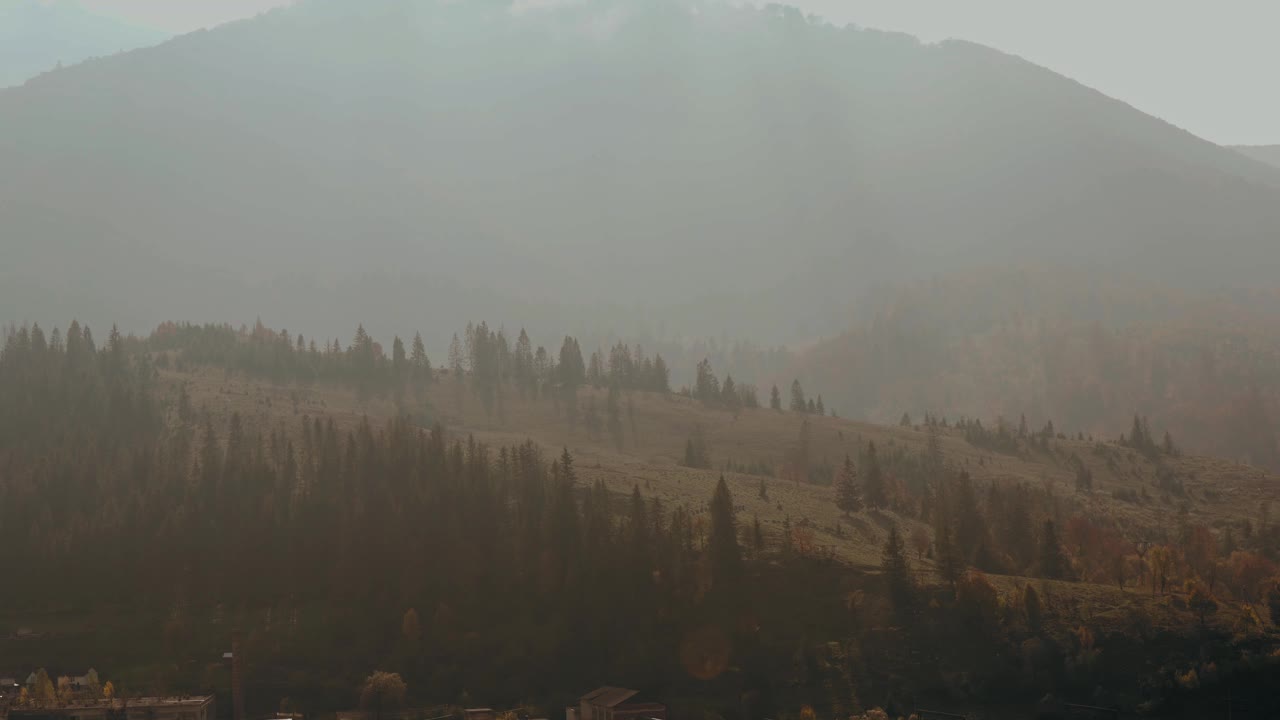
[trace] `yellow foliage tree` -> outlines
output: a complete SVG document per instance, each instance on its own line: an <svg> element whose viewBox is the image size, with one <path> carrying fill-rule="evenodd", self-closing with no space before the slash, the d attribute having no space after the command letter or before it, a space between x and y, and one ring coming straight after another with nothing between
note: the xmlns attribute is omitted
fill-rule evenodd
<svg viewBox="0 0 1280 720"><path fill-rule="evenodd" d="M1170 573L1173 567L1174 555L1167 546L1160 545L1151 548L1148 554L1148 563L1150 567L1150 572L1153 598L1158 590L1162 595L1169 580Z"/></svg>
<svg viewBox="0 0 1280 720"><path fill-rule="evenodd" d="M367 678L361 689L361 706L373 709L375 720L380 720L382 711L385 709L401 707L404 703L408 688L399 674L382 671L376 671Z"/></svg>
<svg viewBox="0 0 1280 720"><path fill-rule="evenodd" d="M38 703L51 703L57 700L57 693L53 683L44 668L37 669L34 685L33 700Z"/></svg>

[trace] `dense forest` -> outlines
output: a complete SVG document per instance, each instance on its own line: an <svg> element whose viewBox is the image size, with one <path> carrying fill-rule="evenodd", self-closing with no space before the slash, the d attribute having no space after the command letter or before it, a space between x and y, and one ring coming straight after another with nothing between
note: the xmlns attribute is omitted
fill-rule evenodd
<svg viewBox="0 0 1280 720"><path fill-rule="evenodd" d="M665 393L660 360L620 346L597 374L568 337L554 363L521 332L513 348L484 323L469 325L442 372L397 339L389 359L362 328L348 345L309 341L282 331L164 324L147 339L126 338L114 329L100 348L89 329L73 323L65 334L26 326L8 331L0 359L0 541L9 550L12 578L42 578L6 589L11 608L54 606L71 613L132 606L164 618L162 642L137 644L138 658L174 668L134 678L136 693L160 685L194 690L211 681L184 660L220 642L202 618L231 616L248 625L259 664L297 671L274 688L302 706L341 702L360 675L377 667L401 672L420 702L550 703L570 699L574 690L619 679L673 698L694 698L725 718L776 717L810 704L839 715L882 705L905 715L919 698L950 691L974 700L1034 699L1049 689L1136 707L1198 696L1186 672L1231 672L1244 689L1275 667L1244 665L1239 651L1280 615L1280 587L1275 580L1280 528L1267 524L1234 534L1179 520L1161 536L1133 538L1108 518L1087 517L1074 501L1025 484L979 484L944 459L937 438L956 429L931 416L919 427L929 438L922 453L870 444L832 473L832 500L845 513L869 513L890 528L875 572L843 566L825 552L801 522L774 533L740 512L733 495L755 489L720 477L702 504L668 507L637 484L628 497L582 481L572 452L549 452L530 442L494 447L415 422L409 411L378 426L367 420L342 428L330 417L295 412L265 426L234 413L216 419L188 396L183 374L200 367L260 375L277 383L342 383L352 392L413 397L415 383L448 383L495 414L504 403L560 403L567 423L579 388L592 380L631 393ZM1152 596L1181 598L1199 619L1198 659L1176 651L1164 665L1135 674L1130 659L1145 641L1188 642L1137 610L1099 654L1089 624L1075 624L1069 593L1028 582L1000 594L983 572L1102 584L1148 584ZM1224 603L1245 603L1244 630L1225 631L1204 621ZM1016 446L1051 452L1058 435L1000 428ZM1158 462L1164 451L1137 420L1132 445ZM733 404L744 397L726 380L704 402ZM976 422L960 429L972 443L992 442ZM933 532L906 532L909 517L928 523ZM805 418L795 463L805 462ZM743 404L733 412L785 412Z"/></svg>

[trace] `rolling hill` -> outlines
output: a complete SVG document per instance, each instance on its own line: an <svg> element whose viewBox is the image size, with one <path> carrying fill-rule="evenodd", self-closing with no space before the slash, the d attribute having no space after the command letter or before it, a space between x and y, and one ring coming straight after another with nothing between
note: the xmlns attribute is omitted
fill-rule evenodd
<svg viewBox="0 0 1280 720"><path fill-rule="evenodd" d="M92 13L79 4L65 0L12 0L0 6L0 88L18 85L37 75L63 65L70 65L89 59L156 44L168 38L168 34L157 30L128 24Z"/></svg>
<svg viewBox="0 0 1280 720"><path fill-rule="evenodd" d="M636 485L671 507L703 508L720 474L727 476L744 521L757 515L772 538L781 535L784 520L812 530L815 546L861 568L877 568L889 520L914 528L920 521L890 512L866 511L847 516L837 508L831 485L788 477L787 460L796 449L803 423L810 424L810 459L815 468L838 468L846 455L854 457L871 441L880 447L890 476L902 467L891 458L911 458L926 453L930 434L923 425L903 426L757 409L735 413L676 394L627 392L624 440L619 448L603 427L590 427L587 407L603 413L608 392L588 386L579 392L580 420L571 422L558 401L523 398L511 388L502 393L501 412L486 412L467 379L460 390L448 373L440 373L418 401L401 394L362 396L348 386L325 381L310 384L274 383L219 367L194 365L161 373L171 396L182 388L194 406L220 426L237 413L248 428L294 432L299 417L333 418L340 433L357 430L366 421L377 427L408 411L424 427L437 422L455 436L467 436L492 447L513 446L530 439L552 456L566 447L575 455L582 484L588 486L599 480L616 496L626 497ZM1260 505L1274 494L1280 479L1265 470L1203 455L1185 454L1156 461L1102 438L1059 437L1045 450L1031 440L1020 441L1016 452L999 452L970 442L959 428L940 429L941 452L946 466L969 473L977 487L1023 484L1056 498L1063 516L1076 513L1121 525L1129 537L1157 537L1169 531L1168 514L1185 504L1189 521L1221 529L1255 519ZM697 428L704 434L712 468L700 469L682 465L685 444ZM1075 457L1091 470L1094 486L1086 493L1076 489ZM1172 494L1161 486L1161 474L1176 478L1182 490ZM928 575L933 563L923 563L919 569Z"/></svg>
<svg viewBox="0 0 1280 720"><path fill-rule="evenodd" d="M477 317L514 307L529 329L571 326L715 333L774 342L807 339L845 322L848 305L878 283L1017 258L1102 266L1196 287L1267 282L1280 217L1280 172L1194 136L1043 68L968 42L925 45L908 36L830 26L786 9L734 9L715 3L609 1L538 10L524 4L310 0L288 9L54 72L0 95L0 220L6 251L0 298L12 317L52 320L90 306L138 331L168 317L250 317L269 308L277 322L337 334L356 324L400 328L441 304Z"/></svg>
<svg viewBox="0 0 1280 720"><path fill-rule="evenodd" d="M785 707L828 691L827 674L792 674L796 656L857 652L856 693L867 703L895 703L896 683L910 683L911 702L1015 712L1042 695L1044 678L1021 670L1025 658L1068 680L1067 693L1131 709L1174 711L1217 702L1217 685L1176 684L1186 667L1204 668L1273 655L1280 588L1272 578L1278 533L1266 510L1276 476L1221 460L1086 437L932 424L889 426L694 399L664 391L577 386L572 355L556 373L544 367L489 384L492 335L483 324L468 334L473 373L431 372L418 351L408 365L398 343L388 359L362 331L349 349L316 350L282 331L167 324L146 340L110 333L98 351L86 327L48 334L28 326L9 333L0 356L0 459L12 470L0 484L5 532L20 573L43 572L51 580L15 588L0 623L33 630L0 639L2 654L16 664L94 662L125 688L194 687L223 691L230 683L217 659L232 628L242 628L255 657L251 700L262 708L292 697L308 708L344 707L370 666L402 668L431 703L485 697L555 706L586 676L649 674L675 708L741 701L742 666L709 661L701 675L689 660L733 653L780 674L763 682ZM1232 689L1268 706L1275 658L1234 670ZM857 456L857 480L868 505L840 509L830 476L845 455ZM724 542L746 574L731 594L713 548ZM657 603L652 631L623 606L679 590L675 600ZM678 461L700 427L711 461L693 469ZM717 617L757 640L701 641ZM894 528L911 540L898 577L885 549ZM624 647L654 646L643 663L615 654L617 632L632 632ZM542 602L558 578L579 578L560 602ZM586 628L561 647L546 637L564 627ZM894 577L904 578L917 602L892 595ZM968 673L982 684L955 689L952 673ZM88 583L93 595L67 593L58 586ZM583 561L562 565L555 543ZM714 603L753 600L724 614ZM1159 696L1139 691L1151 682L1163 683ZM1075 670L1081 649L1094 669ZM615 572L637 582L609 587ZM631 377L620 362L612 381Z"/></svg>
<svg viewBox="0 0 1280 720"><path fill-rule="evenodd" d="M1273 166L1280 167L1280 145L1267 145L1265 146L1234 146L1233 149L1245 155Z"/></svg>
<svg viewBox="0 0 1280 720"><path fill-rule="evenodd" d="M1146 415L1154 427L1170 431L1187 449L1280 469L1280 379L1275 370L1280 353L1279 297L1273 291L1197 293L1110 273L1039 267L949 274L893 290L852 318L852 329L812 345L796 356L790 375L825 393L828 404L851 416L892 423L905 412L1015 421L1024 414L1036 428L1051 420L1060 428L1114 438L1127 430L1134 414Z"/></svg>

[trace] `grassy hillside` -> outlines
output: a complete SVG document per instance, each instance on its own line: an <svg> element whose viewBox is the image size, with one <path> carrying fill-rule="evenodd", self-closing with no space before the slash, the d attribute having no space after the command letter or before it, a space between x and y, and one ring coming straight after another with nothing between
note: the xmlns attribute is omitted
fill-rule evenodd
<svg viewBox="0 0 1280 720"><path fill-rule="evenodd" d="M0 638L0 654L19 666L92 664L130 689L226 690L225 672L217 662L232 626L248 630L255 708L292 696L319 713L353 702L352 690L370 667L403 669L422 700L471 702L471 691L509 703L531 697L556 708L572 686L623 677L660 687L683 714L736 707L743 682L771 695L767 707L846 707L847 696L889 703L897 689L989 710L1064 687L1083 699L1103 684L1127 707L1198 690L1176 678L1230 662L1257 688L1275 639L1266 608L1268 559L1252 552L1218 558L1202 541L1259 526L1249 547L1274 552L1259 511L1277 479L1224 461L1041 434L927 426L886 426L766 409L725 410L678 394L635 391L616 394L620 433L599 427L610 393L581 386L571 415L568 373L536 402L507 385L484 412L479 375L407 376L360 331L350 350L282 352L305 344L265 329L164 327L148 344L111 334L103 351L87 356L78 326L64 345L22 328L0 356L5 428L23 427L27 441L0 448L14 475L1 484L8 538L35 537L20 566L52 573L48 588L93 581L95 595L43 599L46 585L18 587L0 625L34 628L38 638ZM847 452L870 484L872 442L886 483L885 509L841 513L828 480ZM1005 531L1020 496L1032 523L1057 521L1069 568L1061 573L1009 546ZM735 593L718 592L722 569L711 549L730 509L711 500L721 466L757 469L724 473L740 531L745 573ZM1135 554L1144 542L1178 550L1169 588L1157 590ZM1217 579L1217 603L1200 624L1182 578ZM739 668L699 644L710 622L735 638ZM885 572L881 554L894 528L908 540L905 573ZM559 576L554 538L582 543L583 571ZM1123 588L1093 555L1122 540ZM710 469L682 467L686 444L704 436ZM269 381L246 373L268 370L316 373L307 382ZM943 468L920 488L921 459L937 455ZM964 537L962 562L990 570L989 576L951 572ZM894 577L909 577L917 601L897 600ZM476 368L486 368L484 325L474 332ZM549 462L564 447L572 453L572 477ZM652 548L654 559L632 564L628 547ZM74 424L64 414L68 400L86 411ZM704 661L714 668L705 677L690 667ZM638 650L619 654L610 636ZM440 423L447 434L414 432ZM549 668L544 652L565 658ZM552 506L535 509L551 489ZM1092 488L1076 490L1083 472Z"/></svg>
<svg viewBox="0 0 1280 720"><path fill-rule="evenodd" d="M532 439L552 452L567 446L580 460L579 468L589 482L599 478L615 493L626 494L636 485L669 503L703 509L725 462L771 466L774 477L726 472L743 520L756 516L777 535L784 520L813 529L817 544L860 566L877 566L892 513L864 511L848 518L835 507L832 488L783 478L782 470L806 419L812 426L813 462L835 465L873 440L883 451L925 452L928 434L920 426L902 427L760 409L731 413L676 394L630 393L626 402L634 408L634 429L624 410L625 442L620 452L603 430L593 434L580 422L573 428L551 399L523 400L512 390L504 395L504 418L490 417L466 387L460 409L457 387L447 373L440 375L427 393L428 417L445 424L451 432L468 434L497 446ZM1259 508L1280 490L1280 478L1255 467L1194 455L1166 458L1158 464L1137 451L1108 442L1055 439L1047 452L1027 442L1013 455L973 447L957 430L942 430L941 442L946 464L967 471L978 485L1022 483L1046 490L1061 500L1065 512L1112 519L1131 536L1156 538L1172 532L1171 518L1185 505L1190 521L1218 528L1259 521ZM185 383L194 403L224 417L235 411L266 426L294 426L301 414L335 417L343 428L353 428L364 417L384 421L405 408L389 398L360 400L352 389L332 385L276 385L206 369L190 375L167 371L165 379L171 386ZM697 426L704 430L713 464L711 471L680 466L686 442ZM1080 458L1093 474L1093 492L1077 492L1072 456ZM1180 482L1186 494L1169 494L1160 488L1160 468ZM595 402L603 413L604 390L580 390L580 406ZM769 500L758 497L763 483Z"/></svg>

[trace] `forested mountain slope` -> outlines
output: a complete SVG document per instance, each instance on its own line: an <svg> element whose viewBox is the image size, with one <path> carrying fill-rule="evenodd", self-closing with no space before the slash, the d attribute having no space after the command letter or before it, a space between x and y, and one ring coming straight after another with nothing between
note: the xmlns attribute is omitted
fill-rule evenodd
<svg viewBox="0 0 1280 720"><path fill-rule="evenodd" d="M762 716L808 703L830 710L942 700L947 706L1010 710L1053 690L1133 709L1178 709L1216 702L1224 688L1212 666L1232 667L1231 690L1269 708L1280 594L1275 576L1280 530L1267 514L1277 479L1255 469L1181 453L1139 421L1123 444L1052 431L918 417L916 426L887 427L759 406L748 392L704 367L690 392L665 391L657 358L616 347L605 370L594 371L570 336L553 355L522 335L513 345L484 323L469 326L444 370L433 369L416 338L384 349L360 328L348 343L312 343L283 331L166 324L144 340L73 324L64 332L23 326L6 333L0 356L0 530L14 576L43 579L9 586L0 623L35 629L40 638L0 637L0 652L11 663L93 663L124 692L226 692L229 682L217 661L232 628L241 628L254 661L247 686L253 707L289 705L320 713L354 703L353 690L373 667L402 672L418 703L502 702L561 707L577 689L622 675L688 713L699 707ZM1185 682L1189 666L1208 679Z"/></svg>
<svg viewBox="0 0 1280 720"><path fill-rule="evenodd" d="M732 9L718 3L614 0L540 10L523 3L307 0L297 6L43 76L0 96L0 221L6 245L0 300L16 316L49 321L100 306L137 331L168 317L250 317L267 309L283 324L339 332L370 316L403 327L424 308L447 303L474 316L505 314L530 327L647 325L700 334L721 331L766 342L809 338L843 320L848 303L873 282L1010 259L1073 260L1196 285L1267 281L1280 217L1280 172L1198 138L1047 70L963 41L924 45L909 37L811 22L793 11Z"/></svg>
<svg viewBox="0 0 1280 720"><path fill-rule="evenodd" d="M95 14L74 0L8 0L0 6L0 88L19 85L41 73L54 70L57 66L74 64L90 58L103 56L155 44L167 39L168 35L161 31L132 25Z"/></svg>
<svg viewBox="0 0 1280 720"><path fill-rule="evenodd" d="M1194 293L1114 274L1042 267L954 274L895 289L862 308L849 330L799 353L791 373L824 390L828 403L851 416L891 422L905 412L990 418L1002 416L1011 424L1024 414L1037 426L1051 419L1064 426L1114 438L1126 430L1135 412L1172 431L1188 449L1280 469L1280 298L1273 291Z"/></svg>

